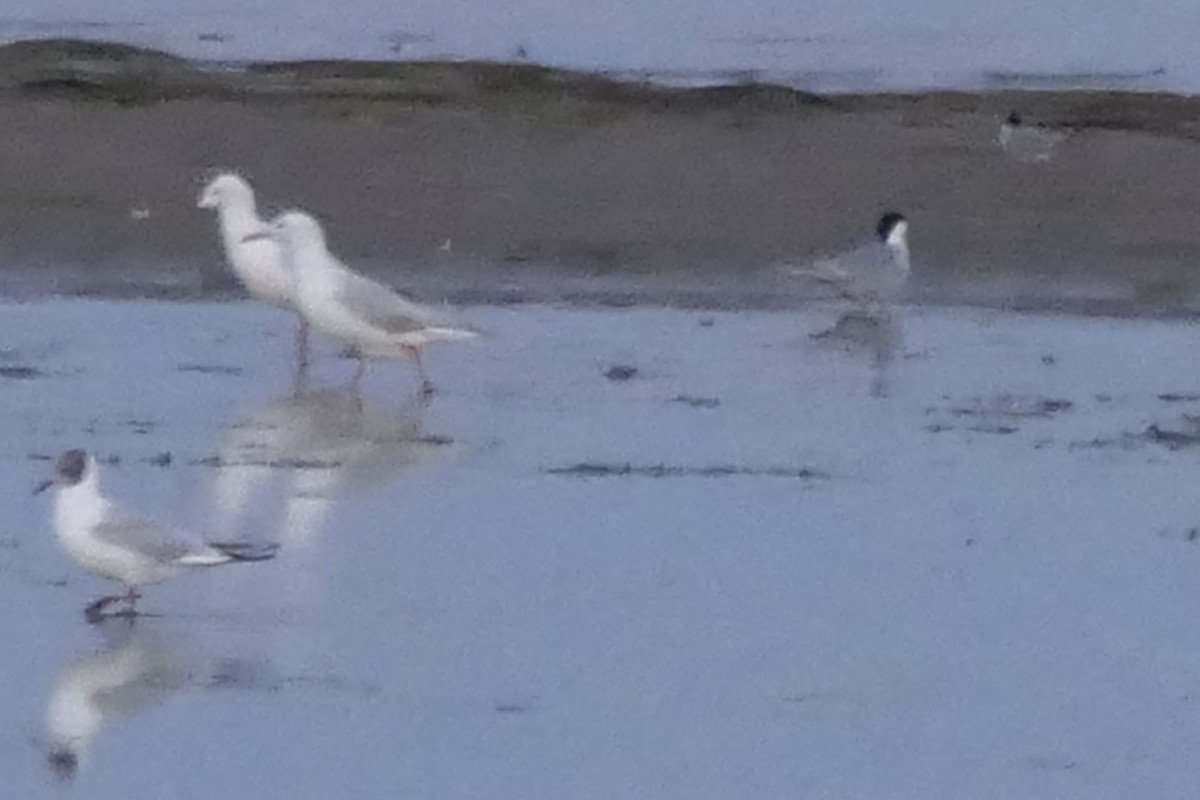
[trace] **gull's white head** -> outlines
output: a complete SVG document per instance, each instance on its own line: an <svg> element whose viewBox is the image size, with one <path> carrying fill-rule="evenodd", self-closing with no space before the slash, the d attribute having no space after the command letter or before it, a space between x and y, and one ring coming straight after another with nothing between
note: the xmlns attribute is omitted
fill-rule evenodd
<svg viewBox="0 0 1200 800"><path fill-rule="evenodd" d="M324 233L320 223L311 215L301 210L289 210L278 215L270 224L270 236L286 244L294 249L325 249L326 245Z"/></svg>
<svg viewBox="0 0 1200 800"><path fill-rule="evenodd" d="M881 217L876 226L876 231L880 240L886 244L893 247L906 245L906 237L908 226L908 221L902 214L895 212L888 212Z"/></svg>
<svg viewBox="0 0 1200 800"><path fill-rule="evenodd" d="M248 182L240 176L234 173L221 173L214 178L205 186L198 199L197 205L201 208L225 208L235 206L247 206L253 210L255 203L254 192Z"/></svg>
<svg viewBox="0 0 1200 800"><path fill-rule="evenodd" d="M82 449L73 449L63 453L58 459L56 463L53 476L39 484L33 493L37 494L53 486L69 488L94 479L96 470L95 460Z"/></svg>

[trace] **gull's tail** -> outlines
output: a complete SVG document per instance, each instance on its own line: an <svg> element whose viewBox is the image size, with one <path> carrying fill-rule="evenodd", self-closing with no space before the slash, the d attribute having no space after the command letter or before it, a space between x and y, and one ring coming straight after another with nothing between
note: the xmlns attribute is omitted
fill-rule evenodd
<svg viewBox="0 0 1200 800"><path fill-rule="evenodd" d="M480 337L481 333L472 329L449 327L431 327L424 330L429 340L452 341L459 341L476 339Z"/></svg>
<svg viewBox="0 0 1200 800"><path fill-rule="evenodd" d="M276 543L264 543L233 542L229 543L210 543L202 549L178 559L180 564L188 566L214 566L234 562L252 562L269 560L277 554L280 546Z"/></svg>
<svg viewBox="0 0 1200 800"><path fill-rule="evenodd" d="M788 265L782 268L786 274L811 280L820 283L841 286L845 286L853 281L853 277L836 258L828 258L818 260L803 266Z"/></svg>

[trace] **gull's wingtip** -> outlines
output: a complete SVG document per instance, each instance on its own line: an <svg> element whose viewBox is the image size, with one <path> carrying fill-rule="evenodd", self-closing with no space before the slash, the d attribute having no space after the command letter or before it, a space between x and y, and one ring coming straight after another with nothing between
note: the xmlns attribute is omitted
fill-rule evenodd
<svg viewBox="0 0 1200 800"><path fill-rule="evenodd" d="M201 550L187 555L179 559L179 563L186 566L213 566L235 562L249 562L270 560L278 553L279 545L275 543L227 542L223 543L209 543Z"/></svg>
<svg viewBox="0 0 1200 800"><path fill-rule="evenodd" d="M211 547L226 556L232 561L248 562L269 560L277 555L280 545L276 543L227 542L229 543L209 543Z"/></svg>

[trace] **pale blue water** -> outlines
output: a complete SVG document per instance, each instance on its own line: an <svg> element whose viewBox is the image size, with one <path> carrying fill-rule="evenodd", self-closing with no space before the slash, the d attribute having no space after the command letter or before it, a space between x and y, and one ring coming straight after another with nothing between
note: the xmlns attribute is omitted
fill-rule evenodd
<svg viewBox="0 0 1200 800"><path fill-rule="evenodd" d="M429 351L429 368L444 390L427 408L413 402L408 364L373 366L360 404L331 388L353 368L320 348L321 395L288 398L289 318L254 304L53 301L0 307L3 366L36 365L44 378L0 378L4 527L0 534L0 794L24 800L41 798L408 797L537 800L541 798L1071 798L1188 797L1197 783L1200 557L1196 451L1172 452L1134 436L1151 423L1175 427L1200 401L1163 401L1158 395L1200 390L1197 332L1186 323L1026 316L953 308L909 310L895 360L881 377L870 354L814 341L807 335L829 323L827 313L718 313L661 310L465 309L492 337L484 343ZM47 497L28 494L50 465L36 457L77 445L121 460L103 468L104 487L119 500L161 519L223 536L234 531L282 542L276 561L194 574L148 590L137 625L86 626L79 610L104 587L76 570L53 544ZM54 776L46 754L68 732L80 756L71 786ZM626 476L580 478L548 472L583 462L639 467ZM625 383L603 377L618 362L640 370ZM804 467L826 478L784 474ZM326 467L290 468L288 458ZM169 451L169 467L147 462Z"/></svg>
<svg viewBox="0 0 1200 800"><path fill-rule="evenodd" d="M134 42L212 61L297 58L511 58L523 55L542 63L630 73L648 72L667 80L694 82L738 80L743 73L817 90L883 90L939 87L1054 86L1101 86L1200 92L1200 60L1195 59L1195 31L1200 29L1200 6L1190 0L1152 0L1143 4L1112 0L1050 0L1040 3L997 3L990 0L937 0L899 5L887 0L660 0L638 4L614 0L417 0L396 4L359 0L340 2L258 2L118 0L100 5L88 0L9 0L0 14L0 40L23 37L69 35Z"/></svg>

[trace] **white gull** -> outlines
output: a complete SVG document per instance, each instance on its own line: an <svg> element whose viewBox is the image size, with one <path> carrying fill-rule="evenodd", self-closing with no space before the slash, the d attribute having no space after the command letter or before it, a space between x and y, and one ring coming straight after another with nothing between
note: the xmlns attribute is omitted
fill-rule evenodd
<svg viewBox="0 0 1200 800"><path fill-rule="evenodd" d="M249 234L244 241L254 241L269 237L281 243L288 263L296 278L296 307L313 327L349 345L359 357L360 363L355 382L361 378L364 359L370 357L398 358L410 357L415 360L425 391L432 392L432 386L421 359L421 349L430 342L474 339L478 334L455 323L448 314L409 300L390 287L365 277L348 268L329 251L323 230L317 220L305 212L293 210L279 215L270 225L268 231Z"/></svg>
<svg viewBox="0 0 1200 800"><path fill-rule="evenodd" d="M267 223L258 215L254 191L247 181L235 173L225 172L218 175L207 184L198 200L198 207L215 209L226 259L234 272L253 298L295 312L295 280L285 261L280 244L269 238L246 240L251 234L265 230ZM297 361L301 368L306 366L308 357L307 340L307 323L300 314L296 334Z"/></svg>

